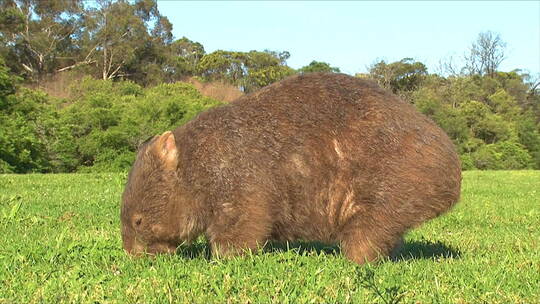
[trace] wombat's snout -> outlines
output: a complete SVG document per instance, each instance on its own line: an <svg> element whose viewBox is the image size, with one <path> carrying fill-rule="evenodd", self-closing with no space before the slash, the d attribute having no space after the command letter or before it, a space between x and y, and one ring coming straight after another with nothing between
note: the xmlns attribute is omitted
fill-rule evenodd
<svg viewBox="0 0 540 304"><path fill-rule="evenodd" d="M138 242L135 238L131 236L132 237L123 236L123 247L125 251L129 254L134 256L139 255L144 252L145 247L142 243Z"/></svg>
<svg viewBox="0 0 540 304"><path fill-rule="evenodd" d="M123 247L126 252L131 255L139 255L145 251L145 247L143 243L137 240L137 239L133 230L128 227L124 225L122 228L122 239Z"/></svg>
<svg viewBox="0 0 540 304"><path fill-rule="evenodd" d="M156 254L164 254L162 253L170 254L175 253L177 246L174 244L163 242L146 245L139 241L135 238L130 238L128 239L124 239L124 250L130 255L135 256L139 256L145 254L155 255Z"/></svg>

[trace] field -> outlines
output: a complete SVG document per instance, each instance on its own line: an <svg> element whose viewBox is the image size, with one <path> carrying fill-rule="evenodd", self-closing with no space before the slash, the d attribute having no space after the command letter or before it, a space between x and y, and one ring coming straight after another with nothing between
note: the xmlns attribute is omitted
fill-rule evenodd
<svg viewBox="0 0 540 304"><path fill-rule="evenodd" d="M226 260L208 258L208 249L203 239L186 248L179 248L176 255L134 259L125 255L121 247L119 228L119 201L126 174L4 175L0 175L0 303L305 303L540 303L540 171L470 171L464 173L461 202L449 213L409 233L399 259L360 267L347 261L340 253L338 247L311 243L269 244L262 253Z"/></svg>

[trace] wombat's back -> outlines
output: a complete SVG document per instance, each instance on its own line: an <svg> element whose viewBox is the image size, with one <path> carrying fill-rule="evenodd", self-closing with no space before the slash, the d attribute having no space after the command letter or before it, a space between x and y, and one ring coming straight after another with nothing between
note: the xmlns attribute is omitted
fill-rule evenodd
<svg viewBox="0 0 540 304"><path fill-rule="evenodd" d="M445 211L459 199L461 177L459 161L452 143L445 133L430 120L415 110L413 106L379 88L372 82L340 74L313 73L295 76L242 97L228 105L209 110L174 132L185 165L181 173L192 189L216 208L224 208L224 204L234 212L253 207L254 202L245 203L241 198L248 192L256 195L261 208L272 213L272 237L282 239L302 239L334 240L350 222L359 218L375 226L385 226L388 233L405 230Z"/></svg>

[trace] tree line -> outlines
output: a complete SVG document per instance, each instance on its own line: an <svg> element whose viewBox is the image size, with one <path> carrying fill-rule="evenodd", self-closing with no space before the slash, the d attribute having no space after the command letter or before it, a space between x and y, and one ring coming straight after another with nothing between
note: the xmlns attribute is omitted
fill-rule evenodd
<svg viewBox="0 0 540 304"><path fill-rule="evenodd" d="M0 52L11 71L29 81L38 82L52 75L77 69L85 74L104 80L131 80L143 86L154 85L182 80L192 76L200 76L206 79L223 79L236 85L246 92L255 90L294 73L293 69L287 66L288 52L261 51L239 52L219 50L211 53L206 53L202 44L184 38L173 40L172 25L166 17L160 14L155 0L120 1L101 0L89 3L81 0L2 0L1 4L0 23Z"/></svg>
<svg viewBox="0 0 540 304"><path fill-rule="evenodd" d="M340 72L329 63L315 61L297 70L287 66L289 52L269 50L242 52L220 50L206 54L203 44L185 38L173 39L171 23L159 11L155 0L85 2L77 0L3 0L0 6L0 172L42 172L119 171L129 167L139 144L150 136L185 123L199 112L225 102L202 94L186 79L195 79L204 83L220 82L230 84L246 94L296 73L324 72ZM462 57L463 66L458 66L450 58L441 63L438 73L430 73L423 63L408 57L396 62L375 61L366 72L355 76L373 80L413 104L445 130L456 144L464 169L540 169L540 100L539 83L522 71L501 72L497 69L505 57L505 43L497 33L483 32ZM62 97L47 94L41 90L32 88L59 75L81 79L63 90L69 93Z"/></svg>

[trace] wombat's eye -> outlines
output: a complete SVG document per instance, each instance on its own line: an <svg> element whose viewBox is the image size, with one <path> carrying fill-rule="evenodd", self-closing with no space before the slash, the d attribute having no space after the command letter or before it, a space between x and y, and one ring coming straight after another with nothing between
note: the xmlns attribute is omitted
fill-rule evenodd
<svg viewBox="0 0 540 304"><path fill-rule="evenodd" d="M142 223L142 216L138 215L133 218L133 223L135 227L139 227Z"/></svg>

